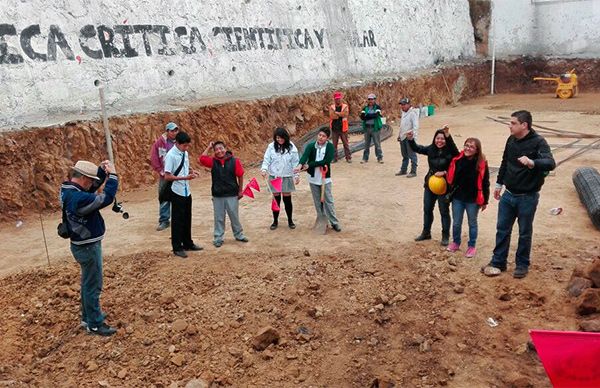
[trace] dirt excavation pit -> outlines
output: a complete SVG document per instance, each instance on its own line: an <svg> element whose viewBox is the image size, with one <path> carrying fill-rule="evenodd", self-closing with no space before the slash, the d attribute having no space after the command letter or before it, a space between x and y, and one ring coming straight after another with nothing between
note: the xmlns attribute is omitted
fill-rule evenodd
<svg viewBox="0 0 600 388"><path fill-rule="evenodd" d="M546 386L550 384L535 352L528 345L528 329L579 330L575 301L565 291L574 269L600 259L599 232L594 228L570 181L575 168L599 164L600 154L595 149L562 164L544 185L536 217L531 272L523 281L514 279L508 274L488 279L478 272L489 259L494 243L497 204L494 200L479 217L478 255L473 259L464 258L464 249L452 255L439 246L440 230L436 211L432 240L420 244L411 241L421 230L422 182L425 160L420 158L419 176L415 179L394 176L401 161L395 135L383 143L385 164L359 164L360 153L354 154L354 164L338 163L333 166L334 196L343 231L318 237L309 230L316 216L305 179L294 196L296 229L267 230L271 220L269 196L261 191L253 201L243 199L240 213L249 244L236 243L227 229L225 245L218 249L212 247L212 208L210 202L210 176L206 171L193 183L193 239L206 249L182 261L169 253L169 232L156 232L156 187L119 194L131 217L124 221L118 213L104 212L109 231L104 242L105 272L102 306L119 330L113 338L87 336L79 326L79 269L71 257L67 243L53 233L60 213L43 215L51 264L48 268L39 220L35 215L0 225L0 242L4 250L0 270L0 331L4 351L0 355L0 379L16 386L131 386L182 387L195 378L221 386L446 386ZM531 108L535 122L550 127L598 134L600 115L587 114L600 98L598 94L585 94L566 102L547 95L496 95L437 110L434 116L422 119L419 143L430 142L435 130L447 122L458 144L473 135L480 137L491 166L498 166L508 128L485 117L503 117L520 108ZM576 149L555 148L569 139L549 138L558 162ZM512 271L516 229L508 262ZM247 177L259 176L256 168L248 168ZM551 215L549 209L563 207L561 215ZM398 123L391 123L396 134Z"/></svg>

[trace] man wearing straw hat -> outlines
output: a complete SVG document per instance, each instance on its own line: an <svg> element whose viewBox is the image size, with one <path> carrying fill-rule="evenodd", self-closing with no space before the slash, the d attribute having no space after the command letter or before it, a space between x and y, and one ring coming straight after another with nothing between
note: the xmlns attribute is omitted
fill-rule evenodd
<svg viewBox="0 0 600 388"><path fill-rule="evenodd" d="M104 322L105 317L100 308L100 294L102 290L102 251L101 242L105 233L105 224L99 210L112 204L118 188L118 179L113 163L107 160L102 162L99 169L93 162L80 160L73 166L70 180L63 183L61 187L60 196L63 212L63 217L66 222L71 242L70 246L72 254L81 267L81 298L82 324L89 333L104 336L109 336L115 333L116 329L109 326ZM97 182L101 180L108 174L103 192L98 194L94 192L97 187Z"/></svg>

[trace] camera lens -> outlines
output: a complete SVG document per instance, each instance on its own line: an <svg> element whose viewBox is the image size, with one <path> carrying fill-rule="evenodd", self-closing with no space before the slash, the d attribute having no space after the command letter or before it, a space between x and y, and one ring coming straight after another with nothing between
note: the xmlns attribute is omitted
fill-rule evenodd
<svg viewBox="0 0 600 388"><path fill-rule="evenodd" d="M128 212L124 212L122 215L123 219L127 219L126 220L130 217L129 216Z"/></svg>

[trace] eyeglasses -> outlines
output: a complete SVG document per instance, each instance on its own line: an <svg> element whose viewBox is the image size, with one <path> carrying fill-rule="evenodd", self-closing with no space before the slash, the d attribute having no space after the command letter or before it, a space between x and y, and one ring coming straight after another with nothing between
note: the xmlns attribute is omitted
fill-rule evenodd
<svg viewBox="0 0 600 388"><path fill-rule="evenodd" d="M476 151L477 147L476 145L466 144L464 146L465 149L469 148L467 149L475 149Z"/></svg>
<svg viewBox="0 0 600 388"><path fill-rule="evenodd" d="M374 100L373 98L368 98L369 101Z"/></svg>

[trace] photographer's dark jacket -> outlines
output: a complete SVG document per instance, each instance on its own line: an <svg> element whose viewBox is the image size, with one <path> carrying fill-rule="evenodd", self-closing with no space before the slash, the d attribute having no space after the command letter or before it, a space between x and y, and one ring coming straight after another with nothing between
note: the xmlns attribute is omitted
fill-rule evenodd
<svg viewBox="0 0 600 388"><path fill-rule="evenodd" d="M446 171L448 170L451 160L460 153L459 152L451 135L446 138L446 143L444 147L440 148L437 147L434 142L427 146L418 145L414 140L409 140L408 143L412 150L420 154L427 155L429 170L425 177L425 186L426 188L429 177L437 172ZM434 141L436 135L445 133L441 130L438 130L434 135Z"/></svg>
<svg viewBox="0 0 600 388"><path fill-rule="evenodd" d="M118 187L118 178L116 174L109 174L103 192L97 194L92 191L98 189L97 184L93 185L89 192L77 184L70 181L63 182L60 193L61 205L65 211L72 244L79 245L91 244L102 240L105 233L105 224L99 210L112 204L114 200Z"/></svg>
<svg viewBox="0 0 600 388"><path fill-rule="evenodd" d="M497 184L503 184L507 190L514 194L521 194L538 192L541 188L548 171L554 170L556 165L549 147L545 139L532 129L528 134L520 140L511 135L507 140L501 163L497 179ZM534 167L531 169L517 161L522 156L526 156L534 161Z"/></svg>

